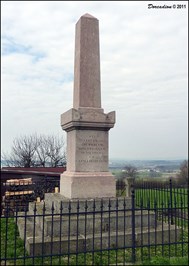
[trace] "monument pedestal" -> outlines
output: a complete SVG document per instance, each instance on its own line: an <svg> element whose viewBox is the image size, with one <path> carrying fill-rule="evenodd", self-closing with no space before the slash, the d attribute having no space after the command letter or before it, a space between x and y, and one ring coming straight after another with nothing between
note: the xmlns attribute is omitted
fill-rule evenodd
<svg viewBox="0 0 189 266"><path fill-rule="evenodd" d="M61 123L62 127L67 133L67 171L61 175L60 184L60 194L70 199L78 198L91 198L112 197L116 197L116 189L115 178L108 170L108 147L109 129L113 127L115 122L115 112L112 112L105 114L102 109L96 108L83 108L75 109L73 108L61 115Z"/></svg>
<svg viewBox="0 0 189 266"><path fill-rule="evenodd" d="M61 175L60 184L60 194L70 199L94 198L115 197L116 193L116 189L115 178L110 172L70 172L66 171Z"/></svg>

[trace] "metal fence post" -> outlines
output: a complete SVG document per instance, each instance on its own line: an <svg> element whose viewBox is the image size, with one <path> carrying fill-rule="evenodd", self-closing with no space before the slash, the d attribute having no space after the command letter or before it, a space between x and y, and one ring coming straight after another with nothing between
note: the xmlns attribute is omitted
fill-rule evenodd
<svg viewBox="0 0 189 266"><path fill-rule="evenodd" d="M131 203L132 207L131 205L132 219L132 262L134 263L136 260L136 246L135 231L135 192L133 187L132 186L131 195Z"/></svg>
<svg viewBox="0 0 189 266"><path fill-rule="evenodd" d="M171 225L173 225L173 207L172 192L172 181L171 177L169 181L170 193L170 205L171 211L170 209L171 221Z"/></svg>

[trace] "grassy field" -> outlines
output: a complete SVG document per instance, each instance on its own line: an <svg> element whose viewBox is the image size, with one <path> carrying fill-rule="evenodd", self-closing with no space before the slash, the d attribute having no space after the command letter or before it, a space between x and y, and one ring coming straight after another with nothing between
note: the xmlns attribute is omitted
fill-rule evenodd
<svg viewBox="0 0 189 266"><path fill-rule="evenodd" d="M118 264L122 265L123 262L132 263L132 248L125 249L121 249L98 252L89 253L83 253L75 255L64 256L40 257L34 257L36 258L29 257L24 247L24 241L21 240L18 233L18 230L13 218L1 218L1 258L7 258L7 265L113 265ZM135 248L137 265L188 265L188 244L178 244L176 245L167 245L161 246L151 247ZM187 242L188 240L188 236L187 232L184 232L183 239ZM141 263L141 258L143 259Z"/></svg>
<svg viewBox="0 0 189 266"><path fill-rule="evenodd" d="M149 206L150 208L154 208L154 206L158 207L159 208L169 208L167 207L179 208L183 207L184 208L188 208L188 190L184 188L172 188L172 190L168 189L164 189L160 188L162 189L135 189L135 198L138 206Z"/></svg>
<svg viewBox="0 0 189 266"><path fill-rule="evenodd" d="M155 172L143 171L139 172L139 170L136 175L136 179L138 180L142 180L141 179L145 181L151 180L158 181L164 181L162 182L169 180L170 177L174 178L175 177L178 175L179 171L177 172ZM123 177L124 173L121 169L114 169L112 172L112 173L116 178L120 178Z"/></svg>
<svg viewBox="0 0 189 266"><path fill-rule="evenodd" d="M157 210L157 216L162 218L164 221L168 221L168 219L172 219L176 225L181 226L185 228L188 228L188 190L183 188L173 188L171 194L170 189L159 190L157 189L135 189L135 203L136 207L143 208L145 208L153 210ZM182 217L183 219L180 218Z"/></svg>

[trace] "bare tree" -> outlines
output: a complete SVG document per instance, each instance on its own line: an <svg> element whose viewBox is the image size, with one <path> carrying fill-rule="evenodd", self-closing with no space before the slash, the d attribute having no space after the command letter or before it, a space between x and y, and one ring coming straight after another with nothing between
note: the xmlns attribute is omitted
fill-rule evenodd
<svg viewBox="0 0 189 266"><path fill-rule="evenodd" d="M130 196L131 194L131 186L135 185L134 184L134 181L136 177L137 173L137 168L131 165L127 165L127 167L126 165L122 171L121 179L118 181L123 184L120 186L122 186L120 193L122 195Z"/></svg>
<svg viewBox="0 0 189 266"><path fill-rule="evenodd" d="M19 138L14 139L12 149L10 155L6 154L3 155L3 159L6 160L8 166L26 167L30 167L34 166L35 162L35 154L37 146L37 136L36 134L32 134L34 135L26 136L26 135L18 137Z"/></svg>
<svg viewBox="0 0 189 266"><path fill-rule="evenodd" d="M129 177L130 178L136 178L137 172L137 168L131 165L128 165L124 167L124 171L123 175L127 178Z"/></svg>
<svg viewBox="0 0 189 266"><path fill-rule="evenodd" d="M55 136L51 135L50 136L42 135L38 136L37 134L33 134L29 136L22 136L14 139L12 149L10 154L3 154L3 158L6 162L6 166L29 167L33 167L33 166L37 167L42 166L42 167L49 166L53 167L64 166L66 162L65 148L63 138L59 138Z"/></svg>
<svg viewBox="0 0 189 266"><path fill-rule="evenodd" d="M66 158L65 151L63 151L64 143L63 139L58 138L52 135L50 136L48 136L46 140L47 153L48 157L50 160L50 166L52 167L56 167L61 165L65 165L66 161Z"/></svg>
<svg viewBox="0 0 189 266"><path fill-rule="evenodd" d="M48 160L48 153L47 155L48 148L47 137L43 135L40 135L38 138L38 143L36 151L36 155L35 166L41 166L43 167L47 166Z"/></svg>

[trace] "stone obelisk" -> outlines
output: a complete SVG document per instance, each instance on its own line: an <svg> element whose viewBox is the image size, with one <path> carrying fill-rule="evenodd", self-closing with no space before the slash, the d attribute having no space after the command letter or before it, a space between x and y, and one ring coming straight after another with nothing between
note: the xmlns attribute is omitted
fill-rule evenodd
<svg viewBox="0 0 189 266"><path fill-rule="evenodd" d="M115 111L105 114L101 106L101 90L100 67L99 29L99 24L98 19L88 14L84 14L79 20L76 25L75 46L74 84L74 91L73 108L69 110L61 115L61 128L67 132L67 170L61 175L60 186L60 194L70 199L81 198L91 198L114 197L116 196L115 178L108 170L108 137L109 129L113 127L115 123Z"/></svg>

